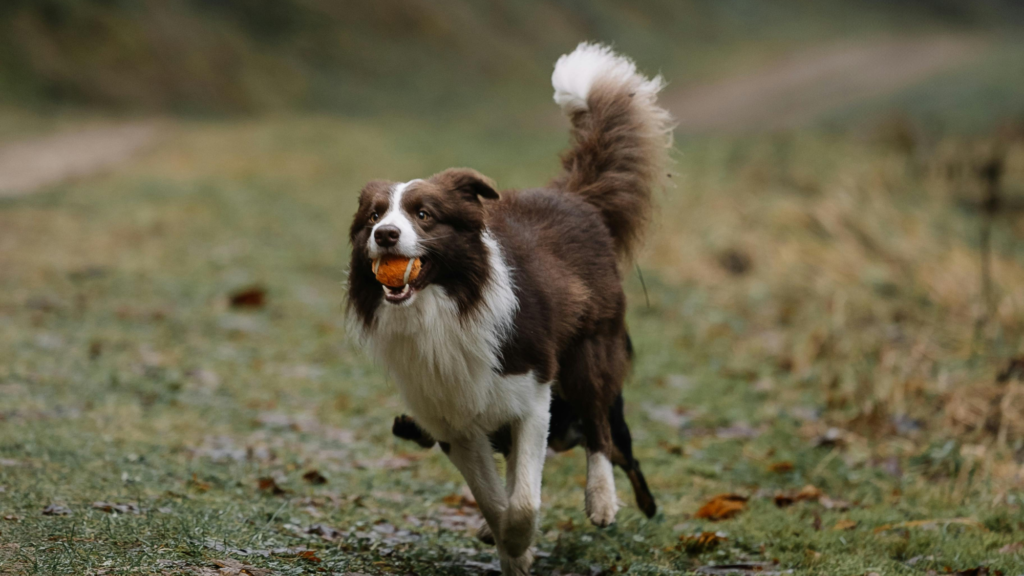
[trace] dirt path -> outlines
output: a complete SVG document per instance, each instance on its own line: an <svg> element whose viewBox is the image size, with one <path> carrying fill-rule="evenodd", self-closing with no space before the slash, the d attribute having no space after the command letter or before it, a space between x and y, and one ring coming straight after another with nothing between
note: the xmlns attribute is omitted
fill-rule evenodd
<svg viewBox="0 0 1024 576"><path fill-rule="evenodd" d="M681 132L736 132L785 128L801 125L825 112L867 99L885 95L920 82L937 73L968 62L981 53L984 43L974 38L941 36L828 46L812 47L755 71L705 84L681 87L666 94L664 102L677 118Z"/></svg>
<svg viewBox="0 0 1024 576"><path fill-rule="evenodd" d="M109 126L75 130L13 143L0 147L0 197L9 197L27 194L64 180L92 175L122 163L153 141L158 132L156 124L151 122L136 122Z"/></svg>

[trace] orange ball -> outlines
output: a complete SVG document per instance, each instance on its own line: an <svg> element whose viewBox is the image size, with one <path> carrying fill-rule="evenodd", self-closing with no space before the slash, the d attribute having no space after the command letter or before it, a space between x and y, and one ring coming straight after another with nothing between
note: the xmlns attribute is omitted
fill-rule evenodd
<svg viewBox="0 0 1024 576"><path fill-rule="evenodd" d="M386 255L372 262L372 268L378 281L387 286L395 288L401 287L416 279L421 269L421 262L419 258L411 259L394 255Z"/></svg>

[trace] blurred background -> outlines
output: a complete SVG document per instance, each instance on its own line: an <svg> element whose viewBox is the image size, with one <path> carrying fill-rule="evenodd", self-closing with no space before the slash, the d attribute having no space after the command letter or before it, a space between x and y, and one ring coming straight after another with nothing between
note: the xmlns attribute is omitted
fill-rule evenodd
<svg viewBox="0 0 1024 576"><path fill-rule="evenodd" d="M625 399L637 450L662 512L651 522L627 505L615 530L596 533L582 515L583 457L573 453L548 458L538 574L677 573L718 562L762 570L772 561L799 574L1017 569L1024 557L1024 3L1014 0L652 0L589 3L575 0L337 2L326 0L6 0L0 4L0 517L0 573L212 573L240 562L281 572L488 573L495 558L470 535L479 517L444 457L392 439L389 422L403 410L390 384L346 334L343 312L348 227L358 191L368 179L409 180L453 166L473 166L506 188L541 185L557 173L569 125L550 98L553 61L585 40L605 42L669 81L660 101L678 119L673 186L657 194L658 215L636 270L624 274L638 359ZM721 523L696 512L709 497L725 491L747 497L745 512ZM620 498L629 503L628 483L620 475Z"/></svg>

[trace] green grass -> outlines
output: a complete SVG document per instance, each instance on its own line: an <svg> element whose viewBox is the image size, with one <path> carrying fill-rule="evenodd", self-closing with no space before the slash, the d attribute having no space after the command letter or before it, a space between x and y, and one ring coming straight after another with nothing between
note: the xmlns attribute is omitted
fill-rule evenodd
<svg viewBox="0 0 1024 576"><path fill-rule="evenodd" d="M255 121L177 122L157 150L115 174L0 203L0 515L0 570L4 574L188 574L229 557L278 573L475 574L495 556L463 526L476 512L456 507L462 479L439 451L421 451L390 436L390 421L403 410L392 387L346 335L342 313L349 220L358 188L369 178L407 179L454 165L474 166L509 187L539 184L555 172L564 131L535 121L445 124L402 118L367 120L296 116ZM1012 356L1024 354L1022 224L1002 220L995 233L998 315L977 321L976 218L955 208L960 186L942 179L942 146L924 160L863 140L805 132L736 140L700 139L679 144L676 188L659 196L661 213L641 262L651 305L633 274L626 281L638 360L625 396L636 449L661 511L649 521L636 510L624 476L616 476L624 506L614 527L597 531L583 516L583 453L552 456L546 465L537 573L676 574L707 564L766 561L799 575L909 574L988 566L1015 575L1024 567L1021 551L999 552L1024 538L1019 452L1024 435L1012 410L1004 412L1005 439L956 415L949 402L958 391L989 384ZM734 519L714 523L693 516L705 500L725 491L750 496L749 508ZM807 502L778 509L771 497L809 484L853 506L846 512ZM229 309L228 294L254 284L267 288L267 307L249 312ZM679 549L679 536L717 530L728 539L712 550L691 554ZM744 253L753 262L749 273L732 276L718 262L728 249ZM977 522L876 531L908 520L969 518ZM1024 149L1013 147L1007 186L1021 191ZM142 513L112 514L90 507L94 501L137 504ZM305 532L314 523L342 531L332 542ZM817 445L830 426L843 435L838 445ZM275 477L283 496L258 489L263 477ZM329 482L314 486L301 478L309 469L321 472ZM49 503L69 507L71 516L42 515ZM681 427L668 424L659 406L684 417ZM847 518L858 523L851 531L831 529ZM791 471L769 471L777 462L792 462ZM302 546L315 550L315 561L297 554Z"/></svg>

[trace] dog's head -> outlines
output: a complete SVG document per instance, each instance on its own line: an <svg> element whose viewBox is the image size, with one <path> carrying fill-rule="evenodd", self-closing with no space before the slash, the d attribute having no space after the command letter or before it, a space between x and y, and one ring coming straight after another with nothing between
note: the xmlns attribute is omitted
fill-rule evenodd
<svg viewBox="0 0 1024 576"><path fill-rule="evenodd" d="M492 181L472 169L449 169L433 176L404 183L372 181L362 191L350 231L352 250L349 280L349 305L367 327L371 325L379 306L411 306L419 294L433 285L441 288L462 307L470 304L479 296L481 288L488 278L488 262L483 240L485 209L482 200L499 198ZM406 285L398 288L387 287L377 281L372 269L372 261L388 254L420 259L422 267L418 276Z"/></svg>

